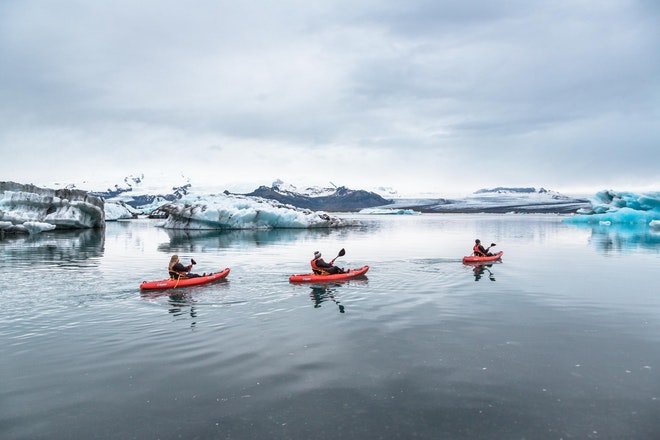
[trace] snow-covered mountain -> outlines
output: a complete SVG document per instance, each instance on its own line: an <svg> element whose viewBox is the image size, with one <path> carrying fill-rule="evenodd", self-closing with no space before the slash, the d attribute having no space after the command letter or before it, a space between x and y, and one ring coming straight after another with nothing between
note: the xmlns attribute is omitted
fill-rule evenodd
<svg viewBox="0 0 660 440"><path fill-rule="evenodd" d="M300 190L293 185L276 180L271 187L261 186L252 192L243 195L275 200L300 208L321 211L357 211L366 208L388 204L392 202L373 192L362 190L353 190L343 186L322 188L316 187L308 187Z"/></svg>
<svg viewBox="0 0 660 440"><path fill-rule="evenodd" d="M69 184L65 187L72 189L81 189L87 191L90 195L101 198L106 201L119 202L134 208L144 210L152 210L165 203L179 199L188 193L192 185L189 178L182 176L161 176L159 180L148 179L143 174L135 176L131 174L118 183L98 182L83 182L79 184Z"/></svg>
<svg viewBox="0 0 660 440"><path fill-rule="evenodd" d="M249 196L273 200L299 208L321 211L352 212L368 209L385 209L389 212L398 210L436 213L483 212L539 212L572 213L589 207L588 200L569 197L544 188L526 187L500 187L480 189L471 194L449 198L435 195L411 198L401 195L396 189L384 186L368 189L352 189L332 183L326 186L312 186L296 185L277 179L270 186L262 185L252 190L243 187L238 191L230 191L223 187L197 186L188 176L178 175L147 176L139 174L128 176L116 183L99 183L85 182L67 185L67 188L83 189L104 200L106 204L106 215L107 219L130 218L139 215L148 215L167 203L174 202L187 195L198 195L220 193Z"/></svg>
<svg viewBox="0 0 660 440"><path fill-rule="evenodd" d="M231 193L218 188L196 187L184 175L172 180L161 179L151 182L141 175L125 177L119 184L93 186L86 182L50 189L10 182L0 182L0 233L34 233L59 228L99 228L105 221L159 214L165 219L164 226L175 229L309 228L347 226L346 222L323 211L359 212L363 214L475 213L570 213L572 222L640 222L656 226L660 220L660 193L638 194L608 190L600 192L590 199L573 198L544 188L525 187L519 188L498 187L490 189L481 189L463 197L447 198L393 198L389 200L372 191L355 190L340 186L300 188L277 179L270 187L263 185L249 193ZM395 194L396 190L388 189L389 194Z"/></svg>

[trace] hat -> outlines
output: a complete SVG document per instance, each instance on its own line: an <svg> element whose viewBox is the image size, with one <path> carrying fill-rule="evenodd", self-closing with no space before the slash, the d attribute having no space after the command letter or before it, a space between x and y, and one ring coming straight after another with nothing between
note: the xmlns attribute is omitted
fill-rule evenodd
<svg viewBox="0 0 660 440"><path fill-rule="evenodd" d="M321 252L317 251L314 252L314 257L316 258L320 258L321 256Z"/></svg>
<svg viewBox="0 0 660 440"><path fill-rule="evenodd" d="M476 238L475 243L480 243L480 241L481 240L477 239Z"/></svg>

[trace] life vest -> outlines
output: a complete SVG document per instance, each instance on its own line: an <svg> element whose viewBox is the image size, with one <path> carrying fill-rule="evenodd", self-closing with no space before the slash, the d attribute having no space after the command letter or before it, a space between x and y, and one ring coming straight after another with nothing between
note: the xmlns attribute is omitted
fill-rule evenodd
<svg viewBox="0 0 660 440"><path fill-rule="evenodd" d="M479 249L480 244L475 244L473 248L474 254L476 256L485 256L486 254Z"/></svg>
<svg viewBox="0 0 660 440"><path fill-rule="evenodd" d="M170 278L174 280L183 278L187 278L187 275L184 273L177 272L172 270L169 270L169 272Z"/></svg>
<svg viewBox="0 0 660 440"><path fill-rule="evenodd" d="M312 269L312 271L316 274L324 274L328 273L325 271L325 269L318 267L316 263L317 261L317 259L312 259L310 262Z"/></svg>
<svg viewBox="0 0 660 440"><path fill-rule="evenodd" d="M185 272L181 272L174 270L174 266L171 267L173 268L168 268L169 274L171 279L175 280L177 279L186 278L188 277L186 273Z"/></svg>

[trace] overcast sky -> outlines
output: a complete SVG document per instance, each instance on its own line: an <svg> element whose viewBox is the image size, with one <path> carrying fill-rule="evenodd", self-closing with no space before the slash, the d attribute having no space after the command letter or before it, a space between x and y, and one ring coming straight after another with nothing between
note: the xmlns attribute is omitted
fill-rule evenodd
<svg viewBox="0 0 660 440"><path fill-rule="evenodd" d="M460 193L498 186L539 186L564 192L660 189L660 2L653 0L452 1L434 0L309 0L73 1L0 0L0 179L36 184L120 179L132 173L186 175L194 183L224 187L246 182L269 184L277 178L297 184L325 185L331 182L357 189L390 186L402 192Z"/></svg>

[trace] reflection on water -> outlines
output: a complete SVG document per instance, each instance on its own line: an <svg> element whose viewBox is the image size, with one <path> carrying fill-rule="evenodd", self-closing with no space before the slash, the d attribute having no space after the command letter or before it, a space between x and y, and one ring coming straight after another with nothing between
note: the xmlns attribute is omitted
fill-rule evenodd
<svg viewBox="0 0 660 440"><path fill-rule="evenodd" d="M171 292L168 301L169 307L168 312L175 317L188 316L192 319L190 323L191 328L196 326L197 310L195 306L196 301L190 293L186 292L181 293L179 292Z"/></svg>
<svg viewBox="0 0 660 440"><path fill-rule="evenodd" d="M337 291L337 287L341 284L335 284L331 285L315 285L311 286L310 297L314 304L314 308L321 308L322 303L326 302L330 300L334 302L338 307L340 313L345 313L345 308L335 297L335 292Z"/></svg>
<svg viewBox="0 0 660 440"><path fill-rule="evenodd" d="M55 231L27 236L14 237L0 241L0 247L5 261L13 261L19 263L29 261L32 265L36 262L56 262L62 265L83 263L88 260L93 263L94 259L102 257L104 251L105 229L79 229L72 230Z"/></svg>
<svg viewBox="0 0 660 440"><path fill-rule="evenodd" d="M604 253L641 249L657 251L660 244L660 232L653 230L646 225L630 224L620 224L602 225L585 225L580 227L591 228L591 232L590 243Z"/></svg>
<svg viewBox="0 0 660 440"><path fill-rule="evenodd" d="M488 277L490 281L496 281L493 273L490 268L492 268L493 264L479 264L474 267L473 270L475 281L479 281L481 279L485 272L489 273L488 274Z"/></svg>
<svg viewBox="0 0 660 440"><path fill-rule="evenodd" d="M346 280L336 280L332 282L314 283L310 285L310 291L309 296L315 308L320 308L323 303L331 301L336 304L340 313L345 313L345 306L338 300L338 295L344 287L360 285L358 286L368 286L368 278L364 275L360 277Z"/></svg>
<svg viewBox="0 0 660 440"><path fill-rule="evenodd" d="M291 242L326 236L336 232L325 229L314 230L298 229L250 230L233 230L229 231L219 230L189 231L165 229L169 239L169 243L163 243L158 246L158 251L169 253L193 252L205 248L219 248L244 247L249 244L258 246L273 244L280 242Z"/></svg>

